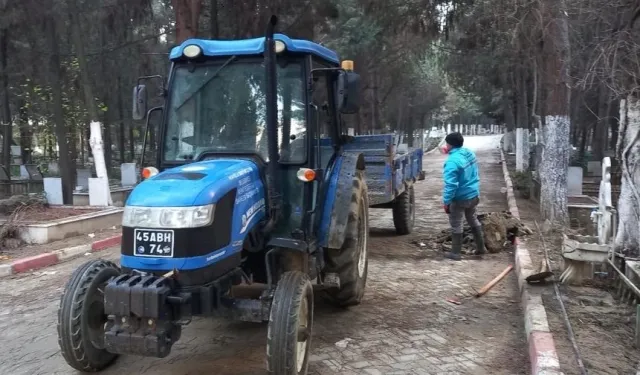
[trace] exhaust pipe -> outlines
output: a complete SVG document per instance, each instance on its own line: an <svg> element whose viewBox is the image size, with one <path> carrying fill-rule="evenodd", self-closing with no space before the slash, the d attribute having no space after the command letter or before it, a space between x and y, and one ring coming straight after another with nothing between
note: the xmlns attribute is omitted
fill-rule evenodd
<svg viewBox="0 0 640 375"><path fill-rule="evenodd" d="M266 115L268 150L269 161L267 167L267 190L269 206L269 219L263 230L265 234L270 232L277 222L281 213L281 201L279 181L277 177L278 169L278 135L277 112L277 71L274 35L274 31L278 21L276 16L272 15L267 25L265 40L265 47L264 51L266 72Z"/></svg>

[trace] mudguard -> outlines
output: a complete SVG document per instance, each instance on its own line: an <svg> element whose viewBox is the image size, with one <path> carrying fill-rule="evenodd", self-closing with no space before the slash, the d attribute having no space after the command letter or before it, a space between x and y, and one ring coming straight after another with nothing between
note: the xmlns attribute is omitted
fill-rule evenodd
<svg viewBox="0 0 640 375"><path fill-rule="evenodd" d="M319 230L319 242L322 247L333 248L338 249L342 247L344 241L350 206L353 184L353 178L357 170L365 170L365 164L364 155L360 153L345 152L336 158L329 173L328 182Z"/></svg>

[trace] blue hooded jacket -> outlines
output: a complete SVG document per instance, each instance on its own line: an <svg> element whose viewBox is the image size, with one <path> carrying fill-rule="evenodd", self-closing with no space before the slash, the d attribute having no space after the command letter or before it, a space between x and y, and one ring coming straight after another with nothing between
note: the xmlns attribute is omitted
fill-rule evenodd
<svg viewBox="0 0 640 375"><path fill-rule="evenodd" d="M449 155L444 165L443 174L444 183L443 198L443 204L448 205L453 201L467 200L478 197L480 192L478 168L476 155L469 149L461 147L449 150Z"/></svg>

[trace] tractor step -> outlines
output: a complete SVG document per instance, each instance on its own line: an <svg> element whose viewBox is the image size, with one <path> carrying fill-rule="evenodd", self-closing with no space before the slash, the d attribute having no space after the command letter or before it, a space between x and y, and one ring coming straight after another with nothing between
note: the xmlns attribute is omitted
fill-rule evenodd
<svg viewBox="0 0 640 375"><path fill-rule="evenodd" d="M335 288L339 289L340 287L340 279L338 274L336 273L326 273L324 277L323 284L324 288Z"/></svg>

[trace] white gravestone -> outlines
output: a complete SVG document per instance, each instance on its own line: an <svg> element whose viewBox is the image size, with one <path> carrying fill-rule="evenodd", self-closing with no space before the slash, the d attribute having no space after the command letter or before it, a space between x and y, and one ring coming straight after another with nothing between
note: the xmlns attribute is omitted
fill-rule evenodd
<svg viewBox="0 0 640 375"><path fill-rule="evenodd" d="M447 134L453 133L452 132L452 126L451 124L447 124L447 131L446 129Z"/></svg>
<svg viewBox="0 0 640 375"><path fill-rule="evenodd" d="M30 176L28 171L25 165L23 164L21 165L20 166L20 178L23 179L30 179Z"/></svg>
<svg viewBox="0 0 640 375"><path fill-rule="evenodd" d="M603 166L601 162L597 161L589 161L587 165L587 174L591 176L599 177L603 177L602 173L603 169Z"/></svg>
<svg viewBox="0 0 640 375"><path fill-rule="evenodd" d="M44 190L48 204L53 205L63 205L63 197L62 182L61 178L48 177L43 179Z"/></svg>
<svg viewBox="0 0 640 375"><path fill-rule="evenodd" d="M104 207L109 205L110 192L108 188L108 182L106 178L103 177L99 178L88 178L89 192L89 206L100 206Z"/></svg>
<svg viewBox="0 0 640 375"><path fill-rule="evenodd" d="M605 245L609 243L612 236L612 212L611 181L611 160L608 156L603 159L601 172L602 176L599 192L599 216L597 224L598 224L598 239L600 245Z"/></svg>
<svg viewBox="0 0 640 375"><path fill-rule="evenodd" d="M583 175L583 167L569 167L568 170L567 184L568 190L568 195L573 196L582 195Z"/></svg>
<svg viewBox="0 0 640 375"><path fill-rule="evenodd" d="M59 166L58 162L54 161L52 161L48 163L48 172L51 174L58 174L60 170L59 171Z"/></svg>
<svg viewBox="0 0 640 375"><path fill-rule="evenodd" d="M138 183L138 175L137 170L136 163L122 163L121 166L121 186L125 187L129 187L134 186Z"/></svg>
<svg viewBox="0 0 640 375"><path fill-rule="evenodd" d="M76 186L83 187L81 188L85 189L89 187L89 178L91 178L91 170L89 169L77 169L77 179Z"/></svg>

